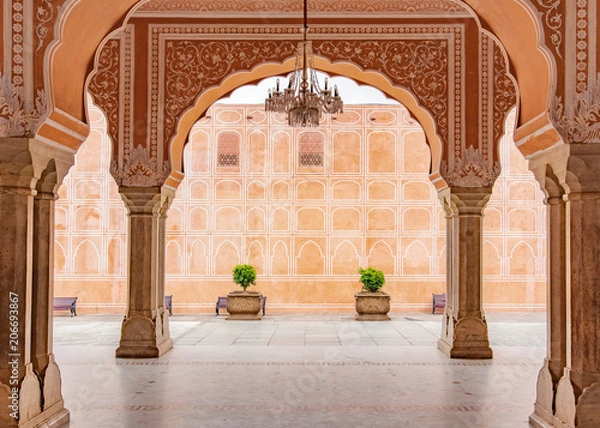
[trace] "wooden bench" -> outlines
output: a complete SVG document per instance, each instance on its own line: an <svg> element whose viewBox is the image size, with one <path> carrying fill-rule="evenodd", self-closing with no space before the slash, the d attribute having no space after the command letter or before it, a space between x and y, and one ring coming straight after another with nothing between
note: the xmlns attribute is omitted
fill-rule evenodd
<svg viewBox="0 0 600 428"><path fill-rule="evenodd" d="M227 304L227 297L221 296L219 296L215 307L217 317L219 314L219 310L226 310ZM263 296L262 299L261 305L262 309L262 313L263 317L265 315L266 297L267 296Z"/></svg>
<svg viewBox="0 0 600 428"><path fill-rule="evenodd" d="M76 309L76 305L77 297L54 297L53 302L53 310L69 310L72 317L77 316Z"/></svg>
<svg viewBox="0 0 600 428"><path fill-rule="evenodd" d="M446 294L444 293L442 294L432 294L433 303L432 304L432 314L434 314L437 307L438 308L444 309L446 304Z"/></svg>
<svg viewBox="0 0 600 428"><path fill-rule="evenodd" d="M173 295L165 295L164 298L164 304L165 310L167 310L170 316L173 315L172 308L172 301Z"/></svg>

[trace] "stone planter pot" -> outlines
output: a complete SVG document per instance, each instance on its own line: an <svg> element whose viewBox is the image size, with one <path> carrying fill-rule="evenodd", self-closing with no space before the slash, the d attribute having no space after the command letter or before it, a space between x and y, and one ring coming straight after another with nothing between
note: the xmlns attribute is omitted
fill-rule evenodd
<svg viewBox="0 0 600 428"><path fill-rule="evenodd" d="M258 292L245 291L232 291L227 296L227 305L226 309L228 313L227 320L261 320L262 318L261 312L262 294Z"/></svg>
<svg viewBox="0 0 600 428"><path fill-rule="evenodd" d="M391 298L390 295L382 291L374 292L361 291L355 294L355 307L357 314L354 320L363 321L369 321L390 320L388 314L390 310L390 302Z"/></svg>

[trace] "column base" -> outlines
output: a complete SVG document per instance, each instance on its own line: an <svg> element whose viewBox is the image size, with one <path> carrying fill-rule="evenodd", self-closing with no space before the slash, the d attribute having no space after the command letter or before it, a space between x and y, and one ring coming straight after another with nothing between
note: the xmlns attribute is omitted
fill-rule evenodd
<svg viewBox="0 0 600 428"><path fill-rule="evenodd" d="M26 428L43 427L45 428L58 427L70 421L70 414L68 410L64 408L64 402L61 402L54 405L33 418L21 424L17 425L20 428Z"/></svg>
<svg viewBox="0 0 600 428"><path fill-rule="evenodd" d="M535 411L529 418L529 423L532 427L537 428L571 428L566 425L552 416L543 415Z"/></svg>
<svg viewBox="0 0 600 428"><path fill-rule="evenodd" d="M450 358L473 359L489 359L493 358L493 351L488 344L478 344L471 342L467 342L460 344L456 343L450 344L444 340L440 339L438 342L438 349Z"/></svg>
<svg viewBox="0 0 600 428"><path fill-rule="evenodd" d="M438 349L451 358L478 359L489 359L493 358L493 352L488 341L487 326L485 320L474 315L467 315L456 322L452 339L444 337L439 339L438 344Z"/></svg>
<svg viewBox="0 0 600 428"><path fill-rule="evenodd" d="M115 354L117 358L156 358L161 356L173 348L173 342L167 330L163 335L157 335L157 329L154 321L148 317L140 316L134 316L125 320L122 326L120 345Z"/></svg>

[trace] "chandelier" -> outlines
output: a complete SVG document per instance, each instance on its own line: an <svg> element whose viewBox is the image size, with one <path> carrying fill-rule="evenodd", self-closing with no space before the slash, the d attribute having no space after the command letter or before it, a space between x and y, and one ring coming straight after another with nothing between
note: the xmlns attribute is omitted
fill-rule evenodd
<svg viewBox="0 0 600 428"><path fill-rule="evenodd" d="M307 39L308 28L307 21L307 0L304 0L304 16L303 41L298 45L294 72L290 76L287 88L281 92L279 78L274 89L268 91L268 96L265 100L265 110L269 112L287 113L289 127L318 127L321 113L335 114L343 112L343 102L338 92L337 86L334 86L333 92L329 89L327 77L325 78L324 87L320 87L314 67L312 56L312 45Z"/></svg>

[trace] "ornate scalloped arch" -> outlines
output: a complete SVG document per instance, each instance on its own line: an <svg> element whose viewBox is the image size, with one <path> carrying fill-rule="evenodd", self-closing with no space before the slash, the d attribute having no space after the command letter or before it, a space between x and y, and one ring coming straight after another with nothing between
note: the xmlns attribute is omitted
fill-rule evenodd
<svg viewBox="0 0 600 428"><path fill-rule="evenodd" d="M184 112L180 118L170 146L172 167L173 171L167 182L171 186L176 187L182 178L183 164L183 149L188 135L196 120L215 102L238 87L247 84L272 76L286 74L293 70L294 59L290 59L280 64L262 64L250 71L234 73L225 79L219 86L210 88L202 93L195 102L193 107ZM419 122L424 129L431 151L432 156L431 173L437 178L441 162L443 149L441 139L437 133L435 121L430 113L420 105L413 93L404 88L393 85L388 78L379 72L363 71L356 64L342 62L332 63L327 59L319 56L314 57L315 68L329 73L346 76L360 82L368 84L381 90L404 105Z"/></svg>

